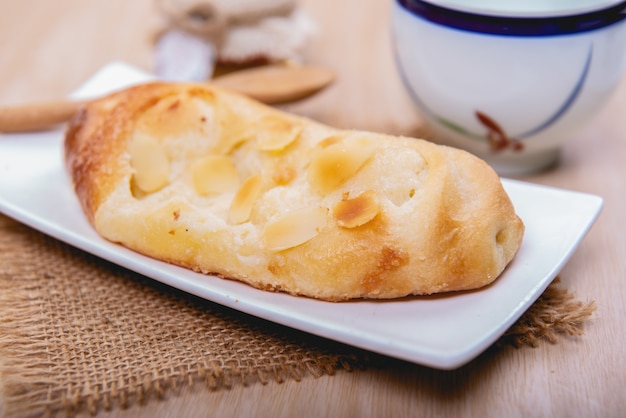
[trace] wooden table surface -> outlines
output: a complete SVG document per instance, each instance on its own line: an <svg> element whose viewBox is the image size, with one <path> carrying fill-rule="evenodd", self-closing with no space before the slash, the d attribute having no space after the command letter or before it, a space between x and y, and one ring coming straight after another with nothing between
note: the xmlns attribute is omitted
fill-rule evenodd
<svg viewBox="0 0 626 418"><path fill-rule="evenodd" d="M439 371L405 363L391 369L344 372L334 375L275 384L243 386L216 392L190 390L163 402L156 401L124 411L112 411L101 416L206 416L210 412L216 416L355 416L378 416L617 417L626 414L626 205L624 182L626 171L626 78L608 105L565 146L560 166L552 171L525 177L526 181L597 194L605 199L604 211L561 274L562 283L581 300L596 300L598 310L580 338L563 338L557 344L543 343L536 348L491 350L458 371ZM152 0L0 0L0 104L59 98L75 89L108 61L121 60L150 71L153 59L152 36L160 21ZM334 126L410 135L419 131L420 119L398 79L391 54L388 13L391 0L360 1L308 0L301 3L319 26L318 35L310 41L304 56L308 62L329 67L337 73L335 85L313 98L287 107L291 110Z"/></svg>

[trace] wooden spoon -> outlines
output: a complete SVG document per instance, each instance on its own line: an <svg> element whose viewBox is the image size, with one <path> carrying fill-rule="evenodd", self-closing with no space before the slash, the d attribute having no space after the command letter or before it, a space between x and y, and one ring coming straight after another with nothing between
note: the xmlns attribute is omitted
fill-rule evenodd
<svg viewBox="0 0 626 418"><path fill-rule="evenodd" d="M288 65L268 65L245 70L235 71L213 79L213 83L219 86L242 93L250 97L267 104L274 104L285 103L299 100L314 94L329 85L334 79L334 74L329 70L321 67Z"/></svg>
<svg viewBox="0 0 626 418"><path fill-rule="evenodd" d="M302 99L316 93L330 84L334 79L334 75L330 70L318 67L306 66L272 65L241 70L226 74L212 79L209 83L243 94L267 104L277 104L290 102ZM67 121L75 114L77 110L88 103L88 101L59 100L54 101L13 106L0 107L0 133L21 132L42 130Z"/></svg>

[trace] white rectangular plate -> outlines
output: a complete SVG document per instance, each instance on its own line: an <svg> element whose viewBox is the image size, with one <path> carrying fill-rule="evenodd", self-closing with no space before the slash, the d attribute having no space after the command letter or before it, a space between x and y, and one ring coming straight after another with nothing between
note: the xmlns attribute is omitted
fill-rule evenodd
<svg viewBox="0 0 626 418"><path fill-rule="evenodd" d="M597 217L603 204L602 199L596 196L508 180L502 181L526 227L524 242L516 258L494 284L478 291L457 293L433 297L419 297L388 301L361 301L333 303L258 290L238 282L200 274L146 257L102 239L88 223L73 192L62 162L62 130L14 135L0 135L0 212L71 245L156 280L219 304L297 329L390 356L440 369L454 369L472 360L502 335L542 293L568 260ZM113 63L101 70L75 94L81 97L92 96L145 80L148 76L122 63Z"/></svg>

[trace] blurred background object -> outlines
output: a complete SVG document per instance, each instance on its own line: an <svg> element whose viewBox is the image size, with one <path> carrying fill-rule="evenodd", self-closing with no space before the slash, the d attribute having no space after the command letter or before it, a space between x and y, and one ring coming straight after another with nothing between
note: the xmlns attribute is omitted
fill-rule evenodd
<svg viewBox="0 0 626 418"><path fill-rule="evenodd" d="M158 76L165 79L201 81L212 77L216 64L223 68L236 67L282 62L302 62L302 51L308 40L316 31L314 21L298 4L296 0L155 0L165 20L164 26L156 38L156 55L155 70Z"/></svg>

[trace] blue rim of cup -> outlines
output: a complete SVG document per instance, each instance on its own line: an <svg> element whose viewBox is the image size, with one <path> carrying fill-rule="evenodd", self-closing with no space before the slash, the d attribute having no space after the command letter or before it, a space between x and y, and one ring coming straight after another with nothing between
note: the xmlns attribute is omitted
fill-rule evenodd
<svg viewBox="0 0 626 418"><path fill-rule="evenodd" d="M600 29L626 19L626 0L611 7L579 14L545 17L528 17L504 16L481 14L447 8L433 4L429 2L420 0L397 0L398 4L408 11L417 16L434 23L453 28L478 33L509 36L551 36L573 34Z"/></svg>

